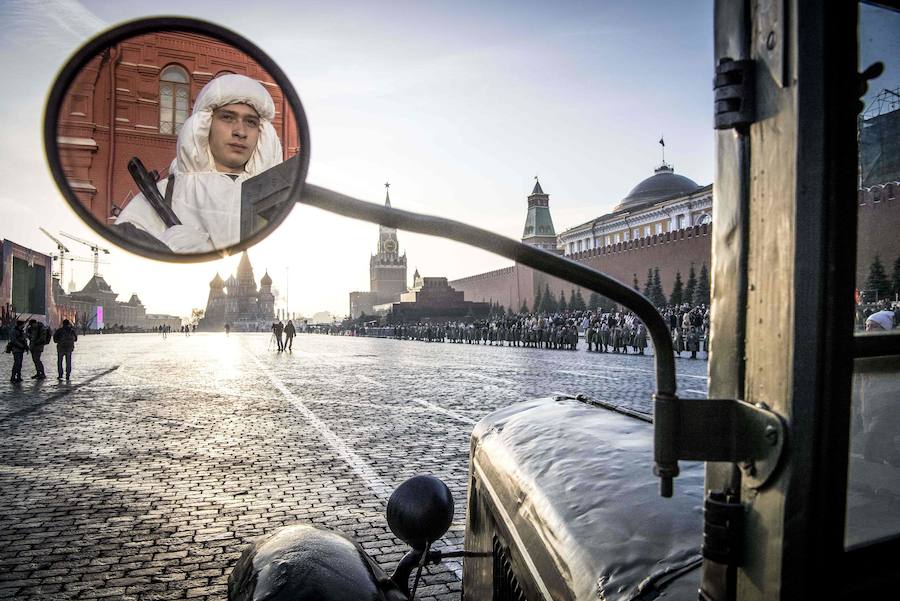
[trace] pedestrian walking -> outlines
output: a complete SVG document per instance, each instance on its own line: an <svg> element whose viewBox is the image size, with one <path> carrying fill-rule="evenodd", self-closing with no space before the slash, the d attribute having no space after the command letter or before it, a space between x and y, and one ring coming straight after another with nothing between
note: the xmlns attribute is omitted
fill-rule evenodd
<svg viewBox="0 0 900 601"><path fill-rule="evenodd" d="M284 334L286 338L285 342L285 346L287 346L288 351L292 351L292 344L293 338L296 334L296 330L291 320L290 319L284 329Z"/></svg>
<svg viewBox="0 0 900 601"><path fill-rule="evenodd" d="M57 357L58 379L63 379L63 363L65 360L65 379L69 381L72 367L72 354L74 350L74 345L77 340L77 332L68 319L64 319L61 327L56 330L53 335L53 340L57 347Z"/></svg>
<svg viewBox="0 0 900 601"><path fill-rule="evenodd" d="M25 321L17 320L14 328L11 333L10 339L6 347L6 352L13 354L13 364L10 382L17 383L22 381L21 372L24 354L28 349L28 340L25 331Z"/></svg>
<svg viewBox="0 0 900 601"><path fill-rule="evenodd" d="M273 323L272 330L277 342L278 350L281 353L284 349L284 345L283 341L282 336L284 329L284 325L280 319L277 323Z"/></svg>
<svg viewBox="0 0 900 601"><path fill-rule="evenodd" d="M36 373L32 377L32 379L44 380L46 377L41 357L45 345L50 342L51 337L49 328L35 319L30 319L26 334L28 339L29 347Z"/></svg>

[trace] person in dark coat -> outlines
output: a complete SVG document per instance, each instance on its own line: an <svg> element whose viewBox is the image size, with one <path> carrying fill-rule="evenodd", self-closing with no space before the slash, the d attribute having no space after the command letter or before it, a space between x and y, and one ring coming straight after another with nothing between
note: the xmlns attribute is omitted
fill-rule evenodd
<svg viewBox="0 0 900 601"><path fill-rule="evenodd" d="M77 340L77 332L68 319L64 319L61 326L53 335L53 340L57 346L57 357L58 379L63 379L63 362L65 359L65 379L69 381L71 372L72 356L74 349L74 345Z"/></svg>
<svg viewBox="0 0 900 601"><path fill-rule="evenodd" d="M22 381L21 372L24 354L28 349L28 340L24 329L25 321L17 321L15 326L11 332L10 339L6 347L6 353L13 353L13 364L10 382L16 383Z"/></svg>
<svg viewBox="0 0 900 601"><path fill-rule="evenodd" d="M41 358L44 347L50 340L49 330L46 326L35 319L30 319L26 333L28 340L31 354L36 372L31 378L41 380L46 378L43 364Z"/></svg>
<svg viewBox="0 0 900 601"><path fill-rule="evenodd" d="M284 345L282 336L284 329L284 324L279 320L278 322L273 324L272 329L277 341L278 351L284 351Z"/></svg>
<svg viewBox="0 0 900 601"><path fill-rule="evenodd" d="M284 345L290 351L292 351L292 342L293 338L296 334L296 330L291 320L290 319L284 329L284 334L286 338Z"/></svg>

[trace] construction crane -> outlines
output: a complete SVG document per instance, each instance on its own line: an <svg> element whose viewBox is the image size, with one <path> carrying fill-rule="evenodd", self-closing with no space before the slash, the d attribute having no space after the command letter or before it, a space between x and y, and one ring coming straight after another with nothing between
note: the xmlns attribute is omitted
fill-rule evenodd
<svg viewBox="0 0 900 601"><path fill-rule="evenodd" d="M99 258L99 253L109 254L110 253L109 249L104 248L94 243L60 231L60 235L88 246L91 250L93 255L93 274L96 278L100 275L99 266L100 263Z"/></svg>
<svg viewBox="0 0 900 601"><path fill-rule="evenodd" d="M68 248L57 238L42 227L38 228L57 245L58 255L52 255L59 260L59 280L61 286L65 286L64 273L64 261L66 257L66 254L70 252Z"/></svg>
<svg viewBox="0 0 900 601"><path fill-rule="evenodd" d="M66 291L68 291L67 284L62 278L63 267L62 269L63 261L67 261L74 262L74 261L81 262L93 263L95 259L84 257L74 257L70 255L61 256L61 254L50 254L52 259L60 262L60 286ZM109 263L105 261L98 261L99 264L104 265Z"/></svg>

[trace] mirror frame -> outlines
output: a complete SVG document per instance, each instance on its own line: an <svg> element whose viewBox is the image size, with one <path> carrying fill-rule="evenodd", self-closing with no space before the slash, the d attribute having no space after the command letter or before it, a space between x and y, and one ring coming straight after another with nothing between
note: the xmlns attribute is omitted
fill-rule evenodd
<svg viewBox="0 0 900 601"><path fill-rule="evenodd" d="M141 246L100 223L81 203L74 193L66 177L61 163L57 134L60 117L59 113L68 91L83 67L99 53L117 43L144 34L162 31L200 34L229 44L245 53L264 68L280 87L294 113L299 135L300 153L296 179L292 187L291 196L296 198L302 194L310 159L310 140L308 124L300 99L286 74L265 52L247 39L228 29L210 22L186 17L163 16L143 18L121 23L99 33L77 49L63 65L54 81L45 106L43 139L46 158L56 184L69 205L83 222L102 238L130 252L146 258L172 263L198 263L224 258L238 253L258 243L276 230L290 214L295 204L289 201L277 219L247 238L227 248L194 254L167 253Z"/></svg>

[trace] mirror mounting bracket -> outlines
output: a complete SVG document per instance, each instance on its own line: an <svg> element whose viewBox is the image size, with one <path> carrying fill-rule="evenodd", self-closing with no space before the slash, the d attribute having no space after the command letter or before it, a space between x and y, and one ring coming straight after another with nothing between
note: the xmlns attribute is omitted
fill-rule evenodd
<svg viewBox="0 0 900 601"><path fill-rule="evenodd" d="M783 452L787 430L782 418L763 404L755 404L735 399L680 399L675 395L658 395L654 396L654 438L655 472L661 479L661 495L667 497L672 495L672 478L678 475L678 460L686 460L737 463L742 472L744 481L750 488L757 489L765 485L777 469Z"/></svg>

